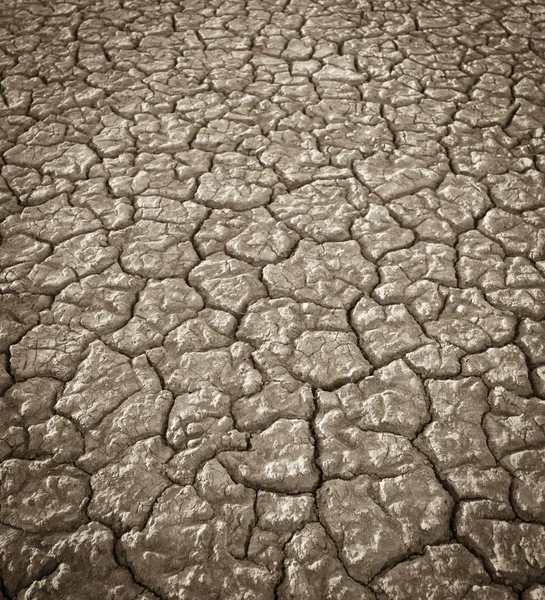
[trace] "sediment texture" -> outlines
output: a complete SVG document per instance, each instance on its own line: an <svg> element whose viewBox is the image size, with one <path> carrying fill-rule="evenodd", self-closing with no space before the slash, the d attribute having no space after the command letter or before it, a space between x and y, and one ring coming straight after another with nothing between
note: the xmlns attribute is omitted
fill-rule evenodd
<svg viewBox="0 0 545 600"><path fill-rule="evenodd" d="M532 0L183 0L3 0L0 12L0 393L0 600L545 600L545 2Z"/></svg>

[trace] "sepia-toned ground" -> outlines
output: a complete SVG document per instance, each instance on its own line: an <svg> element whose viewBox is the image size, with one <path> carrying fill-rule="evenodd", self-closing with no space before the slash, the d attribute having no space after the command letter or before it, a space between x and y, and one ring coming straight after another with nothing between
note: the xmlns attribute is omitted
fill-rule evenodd
<svg viewBox="0 0 545 600"><path fill-rule="evenodd" d="M0 600L545 600L545 1L530 0L2 0L0 11Z"/></svg>

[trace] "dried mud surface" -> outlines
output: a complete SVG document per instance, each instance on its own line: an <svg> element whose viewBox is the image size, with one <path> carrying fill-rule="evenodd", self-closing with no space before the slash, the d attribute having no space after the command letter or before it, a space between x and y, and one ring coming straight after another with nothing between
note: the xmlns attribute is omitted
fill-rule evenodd
<svg viewBox="0 0 545 600"><path fill-rule="evenodd" d="M0 600L545 600L545 3L539 0L331 0L3 0L0 17Z"/></svg>

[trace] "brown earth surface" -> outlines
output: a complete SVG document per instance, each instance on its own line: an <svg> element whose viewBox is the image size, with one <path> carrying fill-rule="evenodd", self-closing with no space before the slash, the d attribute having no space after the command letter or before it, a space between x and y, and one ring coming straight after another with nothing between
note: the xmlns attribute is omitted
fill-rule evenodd
<svg viewBox="0 0 545 600"><path fill-rule="evenodd" d="M545 2L541 0L66 0L2 0L0 18L0 600L545 600Z"/></svg>

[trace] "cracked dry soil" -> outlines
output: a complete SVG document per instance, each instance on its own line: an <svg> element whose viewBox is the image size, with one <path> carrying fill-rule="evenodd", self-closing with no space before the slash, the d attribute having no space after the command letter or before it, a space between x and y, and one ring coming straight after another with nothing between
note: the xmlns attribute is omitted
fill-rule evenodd
<svg viewBox="0 0 545 600"><path fill-rule="evenodd" d="M545 600L545 49L545 2L536 0L3 0L0 15L0 393L0 600Z"/></svg>

